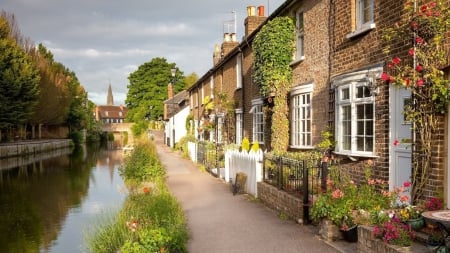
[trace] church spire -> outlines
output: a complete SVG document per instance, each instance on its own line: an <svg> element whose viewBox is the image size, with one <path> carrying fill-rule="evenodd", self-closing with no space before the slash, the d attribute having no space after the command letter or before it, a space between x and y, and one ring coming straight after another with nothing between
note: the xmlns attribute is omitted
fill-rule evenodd
<svg viewBox="0 0 450 253"><path fill-rule="evenodd" d="M111 84L109 84L107 99L107 105L114 105L114 102L112 92Z"/></svg>

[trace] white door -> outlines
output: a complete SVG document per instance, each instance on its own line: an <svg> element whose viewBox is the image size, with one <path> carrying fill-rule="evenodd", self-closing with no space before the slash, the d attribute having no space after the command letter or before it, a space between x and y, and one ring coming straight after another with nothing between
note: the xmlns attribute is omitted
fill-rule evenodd
<svg viewBox="0 0 450 253"><path fill-rule="evenodd" d="M390 134L391 132L390 141L390 187L392 190L394 186L402 186L405 181L411 181L412 164L411 159L412 155L411 146L412 141L411 132L411 123L406 120L403 111L405 107L411 100L411 96L410 91L402 88L390 87Z"/></svg>

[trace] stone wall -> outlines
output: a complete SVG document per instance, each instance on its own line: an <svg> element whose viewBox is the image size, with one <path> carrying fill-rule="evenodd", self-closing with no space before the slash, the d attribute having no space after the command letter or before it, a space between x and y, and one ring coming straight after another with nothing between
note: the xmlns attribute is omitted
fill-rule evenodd
<svg viewBox="0 0 450 253"><path fill-rule="evenodd" d="M281 214L287 215L291 219L295 220L301 223L303 218L303 208L302 199L286 192L280 190L273 186L263 182L258 182L257 188L258 190L258 197L265 205Z"/></svg>

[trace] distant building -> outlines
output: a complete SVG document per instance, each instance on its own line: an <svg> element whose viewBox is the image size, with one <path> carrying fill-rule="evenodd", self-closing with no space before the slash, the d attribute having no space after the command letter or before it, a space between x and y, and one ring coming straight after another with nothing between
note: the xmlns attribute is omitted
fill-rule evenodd
<svg viewBox="0 0 450 253"><path fill-rule="evenodd" d="M104 123L124 123L127 113L127 108L122 105L116 106L115 107L114 102L111 85L110 83L108 90L107 101L107 105L101 105L96 107L96 109L95 116L97 121Z"/></svg>

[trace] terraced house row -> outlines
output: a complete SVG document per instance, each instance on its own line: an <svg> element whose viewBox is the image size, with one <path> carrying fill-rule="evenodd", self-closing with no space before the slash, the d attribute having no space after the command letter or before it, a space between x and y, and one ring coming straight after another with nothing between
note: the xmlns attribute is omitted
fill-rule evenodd
<svg viewBox="0 0 450 253"><path fill-rule="evenodd" d="M446 107L439 112L433 111L434 127L428 142L419 142L425 133L412 130L418 123L404 114L405 109L422 102L418 96L412 96L411 90L394 84L401 82L397 74L401 73L401 64L414 66L406 69L413 70L422 55L414 56L414 50L419 51L433 42L413 27L407 32L412 39L402 39L388 34L389 28L399 28L402 22L411 18L408 9L427 17L438 17L436 1L376 0L287 0L268 17L250 12L245 21L245 34L239 43L234 34L224 34L224 42L214 50L213 57L214 65L188 90L186 96L196 138L203 140L216 140L220 142L240 144L244 137L271 151L275 139L287 137L289 142L285 149L296 152L314 149L322 139L322 132L332 131L335 144L332 151L333 157L340 159L344 168L358 181L364 178L364 168L368 163L373 167L373 176L390 182L390 187L399 186L417 174L427 174L424 183L423 191L417 194L420 198L439 195L443 196L446 203L450 203L449 184L450 164L448 160L450 142L448 135L450 124ZM265 26L282 17L291 17L295 27L292 34L295 45L291 60L288 64L291 74L286 93L277 95L285 98L287 109L285 114L288 118L288 129L267 135L268 129L278 120L273 118L274 99L279 98L260 93L261 85L255 81L255 41ZM439 63L439 68L448 80L449 75L448 50L440 56L444 63ZM428 160L413 160L414 156L427 156L422 147L429 142L431 156ZM405 85L427 86L427 77L418 69L416 74L424 76L425 85L417 83L405 78ZM424 163L418 166L419 171L414 175L414 163ZM208 102L214 103L213 110L206 109ZM214 126L215 131L208 131L208 126ZM424 41L414 40L422 35ZM443 45L448 45L447 35ZM418 119L421 115L415 115L412 119ZM440 4L449 4L448 0Z"/></svg>

